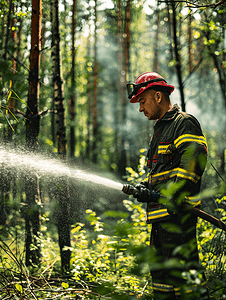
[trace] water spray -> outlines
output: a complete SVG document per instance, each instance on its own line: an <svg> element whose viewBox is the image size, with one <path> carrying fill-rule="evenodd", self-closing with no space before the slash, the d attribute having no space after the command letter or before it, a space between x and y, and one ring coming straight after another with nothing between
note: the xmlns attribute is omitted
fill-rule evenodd
<svg viewBox="0 0 226 300"><path fill-rule="evenodd" d="M16 151L12 149L8 149L0 147L0 163L4 163L5 168L9 167L12 171L15 167L23 172L29 170L39 174L49 174L57 176L67 176L75 179L80 179L83 181L90 182L121 191L125 194L132 195L136 197L139 196L140 191L133 186L128 184L123 184L88 172L77 168L72 169L65 164L56 159L50 159L43 155L31 153L24 151ZM184 204L185 209L195 215L211 223L225 231L226 231L226 224L220 220L210 215L205 212L190 205Z"/></svg>
<svg viewBox="0 0 226 300"><path fill-rule="evenodd" d="M3 164L5 168L9 168L11 170L17 169L23 173L28 171L38 175L47 175L57 177L65 177L72 178L79 181L84 182L88 182L114 189L120 191L122 190L122 183L94 174L86 170L81 169L75 165L69 165L65 162L55 158L50 158L46 155L30 152L23 149L18 149L16 150L12 149L4 148L0 146L0 164Z"/></svg>

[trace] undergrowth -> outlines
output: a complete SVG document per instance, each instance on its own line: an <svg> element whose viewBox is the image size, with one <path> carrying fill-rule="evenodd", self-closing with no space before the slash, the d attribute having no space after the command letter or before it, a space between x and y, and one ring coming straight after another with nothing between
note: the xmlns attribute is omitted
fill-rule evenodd
<svg viewBox="0 0 226 300"><path fill-rule="evenodd" d="M93 299L132 300L138 299L145 300L152 299L151 279L149 273L150 250L149 245L151 226L146 224L146 215L143 206L134 201L124 200L124 204L128 212L106 211L101 217L91 210L86 210L88 226L81 223L74 224L71 228L71 267L69 273L61 274L60 255L56 233L48 227L49 221L47 211L42 217L41 231L37 243L41 250L41 260L39 265L25 266L25 255L24 250L25 238L23 225L12 226L8 232L1 233L0 246L0 299ZM198 219L197 228L197 237L200 261L205 269L211 299L226 299L225 246L225 232L215 227L202 219ZM140 181L143 171L144 159L141 157L138 173L129 168L130 175L128 179L133 184ZM226 212L219 208L219 213L222 220L226 221ZM225 201L225 197L220 197L217 202ZM110 222L106 220L115 220Z"/></svg>
<svg viewBox="0 0 226 300"><path fill-rule="evenodd" d="M87 230L83 224L79 223L72 226L71 234L72 238L71 255L71 270L66 274L62 275L60 271L60 258L56 239L46 230L46 226L42 226L39 242L42 251L42 260L39 266L25 267L24 262L24 243L23 232L17 228L12 235L0 240L0 299L129 299L152 299L151 280L149 276L149 239L151 226L145 224L145 212L141 205L128 200L123 202L128 210L128 214L122 213L123 218L118 218L114 227L110 229L94 211L87 210L87 218L92 228ZM212 299L225 299L225 236L224 232L214 227L207 222L199 219L198 224L198 244L201 262L205 268ZM117 212L109 211L105 213L109 217L116 218ZM225 219L225 212L221 212L223 216Z"/></svg>

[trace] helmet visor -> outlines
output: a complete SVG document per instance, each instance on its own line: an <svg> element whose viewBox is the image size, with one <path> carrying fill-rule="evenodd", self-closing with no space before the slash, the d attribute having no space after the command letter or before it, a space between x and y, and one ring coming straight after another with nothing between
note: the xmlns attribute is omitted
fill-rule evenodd
<svg viewBox="0 0 226 300"><path fill-rule="evenodd" d="M163 78L156 78L158 79L153 79L149 81L147 81L143 83L137 84L133 83L129 83L127 84L127 88L128 98L130 99L138 93L140 88L143 87L144 87L150 84L151 83L162 81L163 81L167 83Z"/></svg>

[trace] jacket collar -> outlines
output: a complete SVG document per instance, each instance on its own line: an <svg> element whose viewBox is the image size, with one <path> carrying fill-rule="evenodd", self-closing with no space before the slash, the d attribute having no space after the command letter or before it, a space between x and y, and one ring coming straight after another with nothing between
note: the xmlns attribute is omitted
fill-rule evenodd
<svg viewBox="0 0 226 300"><path fill-rule="evenodd" d="M171 120L175 118L177 114L180 109L180 107L176 104L168 111L167 111L165 115L160 119L156 121L154 126L155 126L160 123L164 121L166 121Z"/></svg>

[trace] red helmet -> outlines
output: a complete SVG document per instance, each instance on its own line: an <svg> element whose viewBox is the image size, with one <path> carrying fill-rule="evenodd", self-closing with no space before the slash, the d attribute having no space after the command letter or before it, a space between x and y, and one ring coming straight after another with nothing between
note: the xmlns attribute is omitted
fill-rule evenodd
<svg viewBox="0 0 226 300"><path fill-rule="evenodd" d="M136 97L147 89L153 87L153 89L158 86L159 90L162 91L172 93L174 90L174 86L170 85L168 85L164 78L157 73L153 72L147 72L142 74L136 79L135 83L136 84L132 83L127 84L128 98L129 98L131 103L135 103L137 102Z"/></svg>

